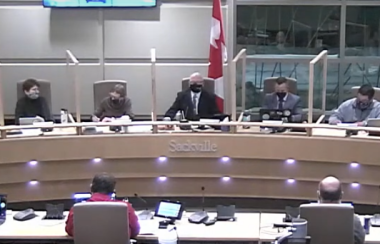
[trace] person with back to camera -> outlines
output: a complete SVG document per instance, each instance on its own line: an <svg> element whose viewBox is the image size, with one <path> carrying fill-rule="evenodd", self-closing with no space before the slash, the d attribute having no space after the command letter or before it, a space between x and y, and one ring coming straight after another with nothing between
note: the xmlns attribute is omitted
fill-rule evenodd
<svg viewBox="0 0 380 244"><path fill-rule="evenodd" d="M112 200L111 195L115 192L116 180L112 175L106 173L96 174L92 181L91 187L91 191L92 195L88 202L123 202L128 205L128 210L129 232L130 238L134 238L138 235L140 231L140 227L137 216L136 217L135 211L130 203L122 201ZM67 220L65 229L66 233L70 236L74 236L74 220L75 216L74 215L73 208L71 208Z"/></svg>
<svg viewBox="0 0 380 244"><path fill-rule="evenodd" d="M358 126L366 126L367 120L371 118L380 118L380 103L374 99L375 91L373 87L368 84L363 84L359 89L356 97L348 100L342 103L332 114L329 119L329 124L334 125L341 123L357 123Z"/></svg>
<svg viewBox="0 0 380 244"><path fill-rule="evenodd" d="M341 201L343 194L341 183L336 177L332 176L329 176L325 178L319 183L319 187L317 192L319 201L319 203L334 204L341 204ZM363 227L358 216L354 214L354 224L353 228L354 236L354 243L357 244L364 244L365 240L365 232Z"/></svg>
<svg viewBox="0 0 380 244"><path fill-rule="evenodd" d="M126 95L126 90L124 86L120 84L116 84L111 90L108 97L104 98L100 103L93 116L92 117L92 122L100 122L98 121L106 122L110 122L117 118L127 115L132 119L133 118L132 105L131 101Z"/></svg>
<svg viewBox="0 0 380 244"><path fill-rule="evenodd" d="M23 93L24 91L25 96L19 99L17 102L15 110L15 123L19 125L19 119L29 117L35 117L39 120L51 121L52 119L50 109L46 100L44 97L40 96L39 89L40 85L35 79L31 79L31 78L24 81L22 85Z"/></svg>

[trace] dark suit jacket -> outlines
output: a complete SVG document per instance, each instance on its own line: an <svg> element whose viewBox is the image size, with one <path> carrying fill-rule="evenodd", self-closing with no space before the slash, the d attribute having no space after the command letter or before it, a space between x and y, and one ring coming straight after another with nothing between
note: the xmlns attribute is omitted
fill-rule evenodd
<svg viewBox="0 0 380 244"><path fill-rule="evenodd" d="M202 90L198 103L198 115L194 114L194 110L191 95L190 89L178 93L176 98L174 102L170 108L169 108L165 114L165 117L169 117L173 119L178 111L183 111L184 114L187 120L196 120L200 118L210 118L216 114L221 114L217 106L216 101L215 95L208 92L204 90Z"/></svg>
<svg viewBox="0 0 380 244"><path fill-rule="evenodd" d="M288 93L287 97L282 107L286 110L290 110L292 114L292 118L293 122L300 122L302 119L302 109L301 100L299 96L289 93ZM276 93L271 93L266 95L264 99L263 106L264 109L277 109L278 107L278 99Z"/></svg>

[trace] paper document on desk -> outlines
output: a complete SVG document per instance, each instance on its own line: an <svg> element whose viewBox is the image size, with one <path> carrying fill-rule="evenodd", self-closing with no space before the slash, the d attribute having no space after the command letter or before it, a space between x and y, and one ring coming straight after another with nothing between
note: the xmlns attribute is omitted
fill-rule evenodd
<svg viewBox="0 0 380 244"><path fill-rule="evenodd" d="M358 127L358 124L356 123L338 123L337 126L342 127Z"/></svg>
<svg viewBox="0 0 380 244"><path fill-rule="evenodd" d="M38 136L43 134L44 133L40 130L42 129L22 129L21 131L23 136Z"/></svg>
<svg viewBox="0 0 380 244"><path fill-rule="evenodd" d="M154 235L158 230L158 223L156 221L148 220L141 220L139 221L140 227L140 235Z"/></svg>

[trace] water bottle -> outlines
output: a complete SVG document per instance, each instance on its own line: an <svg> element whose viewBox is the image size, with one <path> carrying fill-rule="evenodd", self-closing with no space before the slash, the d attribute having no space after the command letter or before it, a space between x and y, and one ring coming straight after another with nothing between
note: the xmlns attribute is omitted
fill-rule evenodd
<svg viewBox="0 0 380 244"><path fill-rule="evenodd" d="M243 118L243 122L250 122L251 121L251 117L249 113L245 112L244 111ZM249 126L243 126L243 129L248 129L251 127Z"/></svg>
<svg viewBox="0 0 380 244"><path fill-rule="evenodd" d="M181 121L182 117L182 115L181 111L177 111L177 112L175 116L175 120L177 121Z"/></svg>
<svg viewBox="0 0 380 244"><path fill-rule="evenodd" d="M68 123L68 111L65 109L61 109L60 114L60 120L62 124L64 124Z"/></svg>
<svg viewBox="0 0 380 244"><path fill-rule="evenodd" d="M158 243L161 244L177 244L178 239L176 231L176 227L174 227L168 226L168 229L162 229L158 231Z"/></svg>

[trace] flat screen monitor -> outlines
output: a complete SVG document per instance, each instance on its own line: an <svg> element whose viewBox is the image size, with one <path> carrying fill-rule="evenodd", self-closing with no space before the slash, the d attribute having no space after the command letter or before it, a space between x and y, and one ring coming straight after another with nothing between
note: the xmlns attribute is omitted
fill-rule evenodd
<svg viewBox="0 0 380 244"><path fill-rule="evenodd" d="M155 7L157 4L157 0L43 0L43 6L46 7L55 8L55 7L59 8L80 7L112 7L116 8L121 7L121 8L126 7Z"/></svg>
<svg viewBox="0 0 380 244"><path fill-rule="evenodd" d="M85 202L89 199L90 199L92 194L89 192L81 192L79 193L75 193L72 198L74 201L74 203L78 203ZM116 193L114 193L111 195L111 199L114 200L116 199Z"/></svg>
<svg viewBox="0 0 380 244"><path fill-rule="evenodd" d="M0 195L0 219L4 219L6 218L7 204L7 195L1 194Z"/></svg>
<svg viewBox="0 0 380 244"><path fill-rule="evenodd" d="M155 216L174 220L179 220L183 217L182 216L184 209L182 203L177 201L163 200L161 200L158 204L155 210Z"/></svg>

